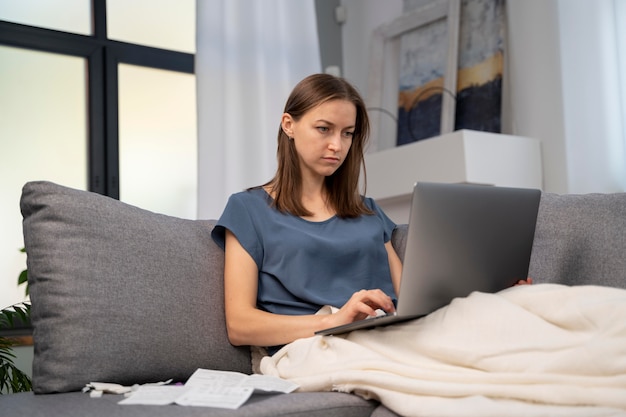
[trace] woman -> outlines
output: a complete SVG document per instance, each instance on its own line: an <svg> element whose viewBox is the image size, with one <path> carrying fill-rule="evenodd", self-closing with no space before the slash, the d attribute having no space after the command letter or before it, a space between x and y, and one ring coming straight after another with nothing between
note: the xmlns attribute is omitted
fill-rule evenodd
<svg viewBox="0 0 626 417"><path fill-rule="evenodd" d="M232 344L270 347L270 353L280 346L301 338L312 336L315 331L348 323L376 314L377 308L392 313L399 288L402 265L390 242L395 225L371 199L361 196L359 192L359 175L364 166L364 150L369 131L369 122L363 100L356 90L344 79L325 74L315 74L304 79L295 87L286 103L278 134L278 168L274 177L265 185L232 195L213 233L213 237L225 250L225 308L228 336ZM339 308L335 314L315 315L325 304Z"/></svg>

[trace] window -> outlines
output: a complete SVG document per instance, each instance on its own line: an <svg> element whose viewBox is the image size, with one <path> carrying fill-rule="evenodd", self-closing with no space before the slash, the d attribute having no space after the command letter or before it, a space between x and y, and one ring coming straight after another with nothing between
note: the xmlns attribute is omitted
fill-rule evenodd
<svg viewBox="0 0 626 417"><path fill-rule="evenodd" d="M139 44L159 48L191 53L195 53L195 0L107 0L107 20L108 38L115 40ZM163 30L163 27L174 27L176 31Z"/></svg>
<svg viewBox="0 0 626 417"><path fill-rule="evenodd" d="M54 0L50 1L34 0L22 0L16 1L6 0L0 2L0 19L3 20L26 25L86 35L92 35L92 12L91 1L81 0Z"/></svg>
<svg viewBox="0 0 626 417"><path fill-rule="evenodd" d="M25 265L25 256L18 251L23 244L18 202L23 182L39 179L51 180L70 187L86 189L126 201L150 210L185 217L195 217L196 180L195 176L196 152L194 55L195 51L195 0L125 1L115 0L21 0L0 2L0 109L3 119L0 129L2 140L0 187L0 228L8 232L0 245L0 271L4 277L0 289L0 308L23 300L23 289L16 287L17 277ZM149 107L137 108L132 105L142 98L132 97L158 91L161 97ZM157 152L162 158L144 158ZM163 118L158 115L167 113L173 117ZM137 152L137 147L144 147L144 152ZM175 206L170 203L173 199L179 200ZM132 26L135 32L124 32Z"/></svg>
<svg viewBox="0 0 626 417"><path fill-rule="evenodd" d="M195 102L185 99L195 94L195 78L190 74L123 64L118 66L119 80L119 124L120 200L141 207L183 218L195 218L197 207L197 148L196 109ZM162 194L159 190L165 190L166 198Z"/></svg>

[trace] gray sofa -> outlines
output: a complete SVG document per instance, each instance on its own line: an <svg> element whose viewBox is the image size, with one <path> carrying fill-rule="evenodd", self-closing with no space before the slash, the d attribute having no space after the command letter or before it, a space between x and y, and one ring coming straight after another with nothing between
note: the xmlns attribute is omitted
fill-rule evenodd
<svg viewBox="0 0 626 417"><path fill-rule="evenodd" d="M185 381L197 367L251 373L251 351L244 347L234 347L228 342L224 322L222 285L223 253L210 238L213 221L179 219L146 211L97 194L71 189L48 182L32 182L24 186L21 202L31 297L34 346L33 380L35 392L0 396L0 414L10 416L256 416L370 416L379 417L396 415L375 401L367 401L355 395L331 392L256 395L238 410L173 406L123 406L116 403L122 399L114 394L94 399L79 391L89 382L114 382L127 385L168 380ZM626 194L557 195L544 193L541 202L529 275L538 283L594 284L626 288ZM402 256L407 226L400 226L393 235L393 243Z"/></svg>

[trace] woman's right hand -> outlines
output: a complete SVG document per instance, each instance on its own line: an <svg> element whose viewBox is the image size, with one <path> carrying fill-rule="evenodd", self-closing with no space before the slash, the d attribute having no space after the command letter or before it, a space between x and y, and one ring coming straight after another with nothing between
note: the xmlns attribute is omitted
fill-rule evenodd
<svg viewBox="0 0 626 417"><path fill-rule="evenodd" d="M376 309L381 309L389 314L395 312L395 307L391 298L380 289L375 289L371 290L361 290L353 294L346 304L336 313L332 316L340 323L336 325L348 324L355 321L362 320L370 316L376 316Z"/></svg>

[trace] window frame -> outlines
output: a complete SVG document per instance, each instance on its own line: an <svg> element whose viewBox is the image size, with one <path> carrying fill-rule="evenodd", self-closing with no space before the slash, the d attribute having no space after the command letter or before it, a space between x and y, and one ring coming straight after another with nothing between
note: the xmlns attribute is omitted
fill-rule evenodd
<svg viewBox="0 0 626 417"><path fill-rule="evenodd" d="M92 0L93 35L89 36L37 27L0 20L0 45L85 58L87 66L88 140L88 190L119 199L119 112L118 89L118 64L122 63L186 73L195 74L195 54L163 49L107 39L106 0Z"/></svg>

